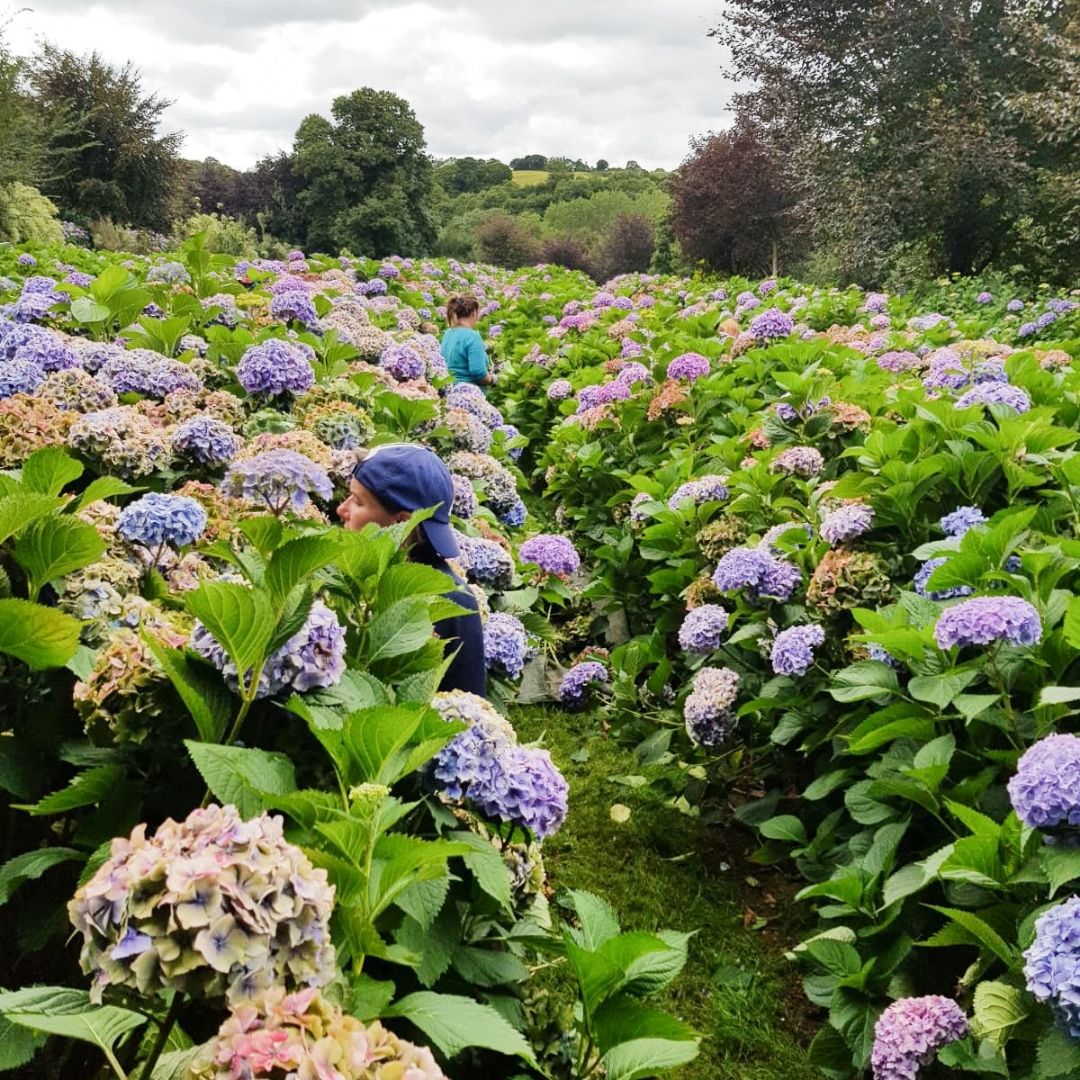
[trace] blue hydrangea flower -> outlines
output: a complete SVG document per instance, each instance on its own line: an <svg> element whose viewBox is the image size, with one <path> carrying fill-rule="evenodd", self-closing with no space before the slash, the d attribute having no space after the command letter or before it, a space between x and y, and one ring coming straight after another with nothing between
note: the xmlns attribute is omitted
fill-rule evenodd
<svg viewBox="0 0 1080 1080"><path fill-rule="evenodd" d="M477 511L479 502L472 484L468 478L452 472L451 477L454 493L452 508L452 513L459 518L468 519L474 516Z"/></svg>
<svg viewBox="0 0 1080 1080"><path fill-rule="evenodd" d="M1042 635L1041 619L1035 607L1027 601L1017 597L990 597L982 596L965 600L941 613L933 633L938 646L941 650L976 645L987 645L1000 640L1017 646L1030 646L1038 643Z"/></svg>
<svg viewBox="0 0 1080 1080"><path fill-rule="evenodd" d="M228 463L239 451L241 443L230 427L222 421L207 415L198 415L178 425L172 437L172 449L180 456L212 468Z"/></svg>
<svg viewBox="0 0 1080 1080"><path fill-rule="evenodd" d="M933 601L941 601L969 596L975 591L972 587L963 585L944 588L937 591L929 591L927 584L934 572L949 560L945 555L928 560L921 565L913 580L914 591L919 595Z"/></svg>
<svg viewBox="0 0 1080 1080"><path fill-rule="evenodd" d="M485 661L488 669L498 675L514 680L521 676L528 654L528 642L525 627L517 617L507 613L491 613L484 626L484 639Z"/></svg>
<svg viewBox="0 0 1080 1080"><path fill-rule="evenodd" d="M504 752L498 759L499 775L496 783L473 783L468 796L486 817L511 822L529 830L538 838L543 839L555 834L566 818L569 786L546 750L516 746Z"/></svg>
<svg viewBox="0 0 1080 1080"><path fill-rule="evenodd" d="M957 399L954 406L958 409L963 409L978 405L1000 404L1010 407L1020 414L1031 409L1031 399L1024 390L1008 383L994 382L976 383Z"/></svg>
<svg viewBox="0 0 1080 1080"><path fill-rule="evenodd" d="M686 503L690 503L696 506L709 502L726 500L729 494L726 477L713 474L694 479L679 486L669 499L667 505L670 510L676 511Z"/></svg>
<svg viewBox="0 0 1080 1080"><path fill-rule="evenodd" d="M46 372L50 372L75 368L80 366L80 355L60 337L42 328L37 328L40 332L24 338L22 342L15 345L11 352L12 358L32 362Z"/></svg>
<svg viewBox="0 0 1080 1080"><path fill-rule="evenodd" d="M140 545L153 552L167 546L178 548L185 547L195 542L205 530L207 523L207 513L201 504L191 497L157 493L148 493L125 507L120 513L116 530L128 542Z"/></svg>
<svg viewBox="0 0 1080 1080"><path fill-rule="evenodd" d="M603 664L596 661L585 661L572 666L564 675L557 692L558 700L565 706L572 709L584 707L587 702L591 688L608 684L608 673Z"/></svg>
<svg viewBox="0 0 1080 1080"><path fill-rule="evenodd" d="M977 304L983 305L991 303L993 300L993 295L987 291L980 291L975 298Z"/></svg>
<svg viewBox="0 0 1080 1080"><path fill-rule="evenodd" d="M469 581L497 589L505 589L511 582L514 570L513 558L499 543L480 537L468 537L458 533L457 538L461 555L460 561L465 570Z"/></svg>
<svg viewBox="0 0 1080 1080"><path fill-rule="evenodd" d="M1074 896L1043 913L1035 922L1035 939L1024 954L1025 964L1023 970L1029 991L1041 1002L1049 1003L1057 1021L1071 1038L1080 1038L1080 897Z"/></svg>
<svg viewBox="0 0 1080 1080"><path fill-rule="evenodd" d="M728 612L719 604L706 604L695 608L687 613L678 633L679 646L685 651L692 654L707 655L719 648L727 631L728 621Z"/></svg>
<svg viewBox="0 0 1080 1080"><path fill-rule="evenodd" d="M760 546L755 548L736 547L722 556L712 578L718 589L724 592L745 589L749 598L754 600L762 596L787 601L801 581L800 572L795 566L780 558L767 547Z"/></svg>
<svg viewBox="0 0 1080 1080"><path fill-rule="evenodd" d="M972 506L962 506L941 517L939 524L943 531L949 536L957 539L961 538L972 528L986 523L987 519L980 508Z"/></svg>
<svg viewBox="0 0 1080 1080"><path fill-rule="evenodd" d="M556 379L548 386L547 393L548 400L553 401L561 401L571 396L573 392L573 388L570 382L565 379Z"/></svg>
<svg viewBox="0 0 1080 1080"><path fill-rule="evenodd" d="M731 736L737 722L732 707L737 697L740 678L737 673L727 668L702 668L693 678L691 692L684 703L683 712L685 730L694 744L711 750L722 744Z"/></svg>
<svg viewBox="0 0 1080 1080"><path fill-rule="evenodd" d="M279 449L265 452L243 461L236 461L231 465L222 482L221 489L226 495L264 504L275 514L280 514L290 505L296 510L303 510L314 494L325 501L333 497L333 486L328 475L319 465L302 455L291 450Z"/></svg>
<svg viewBox="0 0 1080 1080"><path fill-rule="evenodd" d="M33 395L46 379L46 374L40 366L28 360L19 360L0 361L0 400L19 393Z"/></svg>
<svg viewBox="0 0 1080 1080"><path fill-rule="evenodd" d="M1030 747L1019 760L1016 773L1007 784L1013 807L1021 821L1032 828L1052 830L1062 826L1080 826L1080 738L1072 734L1051 734Z"/></svg>
<svg viewBox="0 0 1080 1080"><path fill-rule="evenodd" d="M824 643L825 639L824 629L815 623L787 628L777 634L772 644L770 658L774 673L778 675L804 676L814 660L814 649Z"/></svg>
<svg viewBox="0 0 1080 1080"><path fill-rule="evenodd" d="M666 371L666 377L670 380L681 380L694 381L708 374L710 369L710 362L705 356L694 352L687 352L673 359L669 364Z"/></svg>
<svg viewBox="0 0 1080 1080"><path fill-rule="evenodd" d="M425 362L422 356L409 346L400 344L393 344L384 349L379 358L379 365L398 381L409 381L423 378L426 370Z"/></svg>
<svg viewBox="0 0 1080 1080"><path fill-rule="evenodd" d="M1025 306L1022 300L1015 298L1008 301L1005 308L1010 312L1018 312L1023 310Z"/></svg>
<svg viewBox="0 0 1080 1080"><path fill-rule="evenodd" d="M308 328L315 328L318 324L318 316L314 302L306 290L292 289L273 295L270 310L273 317L286 321L298 321Z"/></svg>
<svg viewBox="0 0 1080 1080"><path fill-rule="evenodd" d="M516 499L506 510L498 515L499 521L508 527L514 528L522 526L527 518L527 508L522 500Z"/></svg>
<svg viewBox="0 0 1080 1080"><path fill-rule="evenodd" d="M275 396L285 393L300 393L311 388L315 381L314 372L305 353L294 346L276 339L271 339L247 350L236 368L237 380L249 394Z"/></svg>

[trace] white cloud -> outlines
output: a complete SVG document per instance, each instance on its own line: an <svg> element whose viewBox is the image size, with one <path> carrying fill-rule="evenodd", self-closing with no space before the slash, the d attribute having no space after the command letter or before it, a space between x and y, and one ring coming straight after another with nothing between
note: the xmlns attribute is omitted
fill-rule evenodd
<svg viewBox="0 0 1080 1080"><path fill-rule="evenodd" d="M723 52L705 33L721 17L692 0L551 0L544 4L516 4L498 0L189 0L182 3L132 0L35 0L35 11L19 13L9 30L10 43L28 53L40 37L81 52L95 49L112 62L134 61L146 86L177 102L166 115L165 128L186 131L185 156L212 156L237 167L249 166L261 155L290 147L297 123L312 110L326 114L334 97L365 85L394 92L409 101L423 125L432 154L510 157L536 152L620 163L633 158L646 167L673 167L685 156L690 136L727 126L733 85L722 76Z"/></svg>

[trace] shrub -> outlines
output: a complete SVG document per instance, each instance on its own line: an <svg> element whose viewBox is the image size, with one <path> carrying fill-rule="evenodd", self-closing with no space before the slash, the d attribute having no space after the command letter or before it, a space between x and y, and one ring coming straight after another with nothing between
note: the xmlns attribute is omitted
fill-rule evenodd
<svg viewBox="0 0 1080 1080"><path fill-rule="evenodd" d="M480 259L501 267L514 268L536 263L540 257L540 243L518 220L504 214L495 214L485 220L477 229L476 240L477 253Z"/></svg>
<svg viewBox="0 0 1080 1080"><path fill-rule="evenodd" d="M63 237L56 206L35 188L20 182L15 182L0 187L0 239L15 243L25 242L46 244L63 242Z"/></svg>

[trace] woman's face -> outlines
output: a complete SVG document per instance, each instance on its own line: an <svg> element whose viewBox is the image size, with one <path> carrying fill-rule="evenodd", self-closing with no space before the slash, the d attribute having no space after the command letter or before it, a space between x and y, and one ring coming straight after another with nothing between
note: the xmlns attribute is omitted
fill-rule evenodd
<svg viewBox="0 0 1080 1080"><path fill-rule="evenodd" d="M349 495L338 507L336 513L345 528L351 531L359 531L370 523L385 527L406 519L410 516L406 513L392 513L383 506L374 494L354 478L350 483Z"/></svg>

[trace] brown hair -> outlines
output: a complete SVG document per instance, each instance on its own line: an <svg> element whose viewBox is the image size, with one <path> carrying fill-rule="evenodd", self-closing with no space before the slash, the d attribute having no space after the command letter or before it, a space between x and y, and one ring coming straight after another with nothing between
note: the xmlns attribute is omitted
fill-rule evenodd
<svg viewBox="0 0 1080 1080"><path fill-rule="evenodd" d="M446 314L448 325L453 326L461 319L466 318L479 311L479 303L475 297L454 295L449 298L446 307Z"/></svg>

